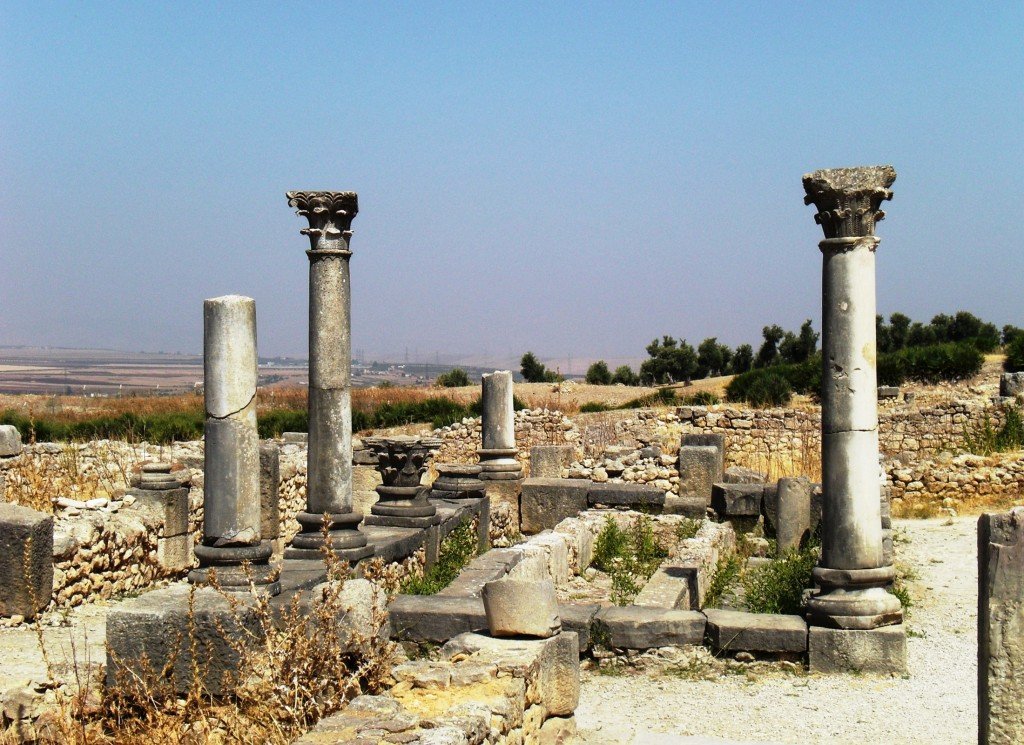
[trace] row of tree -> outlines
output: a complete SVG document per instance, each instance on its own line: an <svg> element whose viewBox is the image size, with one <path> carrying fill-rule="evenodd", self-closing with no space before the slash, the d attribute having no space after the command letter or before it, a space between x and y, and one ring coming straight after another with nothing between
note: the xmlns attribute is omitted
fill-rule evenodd
<svg viewBox="0 0 1024 745"><path fill-rule="evenodd" d="M600 360L591 365L586 374L586 382L593 384L662 384L725 375L738 375L749 371L785 364L801 364L816 354L820 336L808 318L795 333L773 324L762 328L762 342L756 352L750 344L742 344L734 349L718 342L717 337L706 338L695 348L685 340L667 336L652 341L646 348L649 358L642 363L638 375L629 366L620 366L612 374L604 360ZM877 352L883 353L952 342L970 342L982 352L992 352L1002 344L1008 347L1018 338L1024 339L1024 330L1008 324L1000 331L994 324L985 322L968 312L960 311L953 315L938 314L927 324L913 321L903 313L892 313L887 323L882 315L876 318Z"/></svg>

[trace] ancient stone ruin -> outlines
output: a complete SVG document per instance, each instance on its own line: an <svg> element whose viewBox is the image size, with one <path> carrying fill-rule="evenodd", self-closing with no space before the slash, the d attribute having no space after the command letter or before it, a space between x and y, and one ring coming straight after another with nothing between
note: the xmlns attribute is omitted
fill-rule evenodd
<svg viewBox="0 0 1024 745"><path fill-rule="evenodd" d="M246 646L257 648L293 606L306 609L347 571L348 607L336 620L359 653L390 640L401 644L383 693L354 696L347 706L320 721L296 742L570 742L576 735L582 668L607 671L683 648L721 660L790 665L803 673L905 675L908 668L907 624L896 588L891 505L924 492L952 501L971 488L1021 494L1024 467L939 459L948 430L1003 413L1001 401L922 404L877 386L875 351L875 229L897 174L890 166L820 170L804 176L805 199L822 229L823 380L820 410L747 410L716 404L621 412L602 420L541 409L516 411L512 372L498 371L481 376L481 416L415 434L376 432L354 439L351 406L350 243L359 200L354 192L288 191L288 204L308 221L309 256L309 431L262 442L258 437L256 308L252 298L231 295L204 301L204 440L133 452L126 488L102 504L64 499L50 516L19 505L0 504L0 615L15 622L128 593L105 614L106 683L165 669L182 696L199 677L209 695L231 697ZM982 742L1018 742L1024 737L1019 676L1023 516L1018 510L982 517L979 527L979 725ZM779 568L805 558L819 539L821 553L795 606L783 612L753 610L746 585L728 584L726 574ZM0 481L14 459L56 457L43 443L26 446L12 427L0 427ZM819 455L820 479L811 470L754 468L750 456L761 451L791 462L797 452ZM101 541L113 558L94 561L89 546ZM1001 396L1018 396L1015 379L1003 377ZM37 712L7 718L35 722ZM98 469L106 456L88 451Z"/></svg>

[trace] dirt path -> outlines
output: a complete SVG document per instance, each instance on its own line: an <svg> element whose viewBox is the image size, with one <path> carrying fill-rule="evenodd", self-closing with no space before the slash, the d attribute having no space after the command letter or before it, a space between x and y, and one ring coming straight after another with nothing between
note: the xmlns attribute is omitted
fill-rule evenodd
<svg viewBox="0 0 1024 745"><path fill-rule="evenodd" d="M944 744L975 743L976 736L976 517L962 517L949 523L946 519L897 521L897 560L911 565L920 575L910 586L915 603L907 623L912 635L908 640L909 676L892 678L853 675L837 676L804 675L775 669L751 675L728 675L712 680L691 680L675 675L603 675L584 672L582 695L576 716L585 743L856 743L871 742Z"/></svg>

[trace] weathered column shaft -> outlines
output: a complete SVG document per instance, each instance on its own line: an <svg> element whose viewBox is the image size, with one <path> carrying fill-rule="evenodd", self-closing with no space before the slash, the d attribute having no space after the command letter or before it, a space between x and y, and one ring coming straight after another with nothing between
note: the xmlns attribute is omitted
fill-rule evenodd
<svg viewBox="0 0 1024 745"><path fill-rule="evenodd" d="M358 528L363 516L353 509L352 470L350 291L351 223L358 211L357 195L353 192L296 192L287 192L288 203L310 222L301 232L309 237L309 357L307 481L306 510L297 515L301 530L286 553L286 558L317 558L324 543L323 531L325 514L330 548L340 557L353 562L372 554L373 550Z"/></svg>
<svg viewBox="0 0 1024 745"><path fill-rule="evenodd" d="M808 615L814 625L851 630L869 630L902 620L900 602L884 588L894 577L893 567L886 566L883 558L879 484L877 477L878 439L875 316L875 251L880 240L873 235L875 223L884 217L879 204L893 196L889 188L897 176L891 166L820 170L804 176L805 203L817 206L816 222L821 225L825 238L819 245L823 255L822 294L822 469L823 473L822 556L813 576L821 589L807 604Z"/></svg>
<svg viewBox="0 0 1024 745"><path fill-rule="evenodd" d="M309 428L307 477L308 511L312 513L347 513L352 511L351 361L350 317L351 307L349 253L342 250L312 250L307 252L310 260L309 282Z"/></svg>
<svg viewBox="0 0 1024 745"><path fill-rule="evenodd" d="M257 364L255 303L250 297L226 296L204 301L204 386L206 407L204 489L204 542L222 545L254 545L260 542L259 444L256 415Z"/></svg>
<svg viewBox="0 0 1024 745"><path fill-rule="evenodd" d="M487 449L507 449L516 447L514 426L513 383L511 371L496 371L482 376L481 386L482 406L482 448Z"/></svg>
<svg viewBox="0 0 1024 745"><path fill-rule="evenodd" d="M864 569L882 566L882 538L877 474L878 438L875 318L875 251L880 239L869 236L860 238L828 238L819 244L823 254L822 352L823 357L822 404L823 491L824 511L829 517L822 526L822 564L835 569Z"/></svg>

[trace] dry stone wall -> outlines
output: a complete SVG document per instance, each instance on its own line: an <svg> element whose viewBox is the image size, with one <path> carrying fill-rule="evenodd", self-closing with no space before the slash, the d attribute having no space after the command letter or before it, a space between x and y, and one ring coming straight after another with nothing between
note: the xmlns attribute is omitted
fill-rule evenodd
<svg viewBox="0 0 1024 745"><path fill-rule="evenodd" d="M580 445L580 434L572 420L559 412L546 409L525 409L515 412L515 425L516 445L519 451L517 457L524 465L524 470L528 470L530 448L536 445ZM435 430L431 434L442 439L443 443L437 457L438 462L465 463L474 463L478 462L477 449L481 447L481 418L464 418L461 422Z"/></svg>

